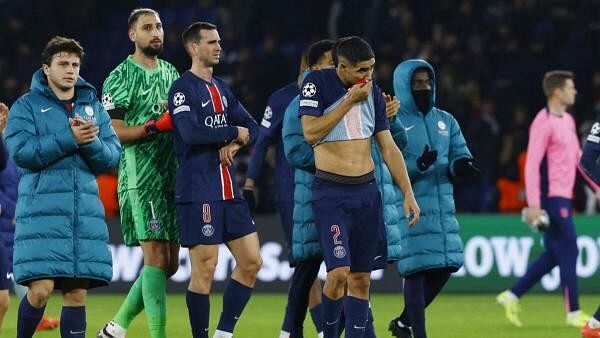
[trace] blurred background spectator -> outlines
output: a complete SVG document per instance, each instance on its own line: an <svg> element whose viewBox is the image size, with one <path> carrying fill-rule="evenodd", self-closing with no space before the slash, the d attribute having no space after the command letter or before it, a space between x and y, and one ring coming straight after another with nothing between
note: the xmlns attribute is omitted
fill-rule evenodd
<svg viewBox="0 0 600 338"><path fill-rule="evenodd" d="M78 39L87 50L81 74L98 89L110 70L132 51L126 23L129 12L136 7L152 7L160 12L165 31L165 50L162 56L183 72L190 65L180 42L180 33L188 24L200 20L218 24L224 52L215 73L230 83L239 98L259 122L269 94L295 78L300 52L314 40L351 35L363 36L376 48L376 80L385 92L392 93L392 73L396 65L407 58L425 58L438 70L438 105L457 117L473 153L484 172L479 181L458 187L456 200L459 211L477 212L516 211L522 206L522 167L519 163L527 144L527 128L533 116L545 103L540 84L544 72L555 67L574 71L579 92L576 106L572 109L578 125L593 118L600 109L600 63L594 62L600 58L600 0L505 0L487 1L465 0L260 0L207 0L77 1L73 0L23 1L0 0L0 100L11 103L28 89L31 75L40 65L40 51L53 35L64 35ZM259 212L275 212L271 192L273 172L271 167L257 184L260 192ZM582 189L578 194L578 209L593 212L597 205L590 206ZM243 173L248 161L247 152L236 161Z"/></svg>

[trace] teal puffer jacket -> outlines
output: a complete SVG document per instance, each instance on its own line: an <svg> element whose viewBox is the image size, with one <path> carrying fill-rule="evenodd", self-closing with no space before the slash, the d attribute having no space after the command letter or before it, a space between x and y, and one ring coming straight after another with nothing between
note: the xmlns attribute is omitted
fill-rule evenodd
<svg viewBox="0 0 600 338"><path fill-rule="evenodd" d="M96 97L96 90L81 78L76 81L75 100L71 114L49 88L46 77L39 69L33 76L30 92L19 98L11 108L6 131L6 141L10 156L20 171L19 194L16 209L16 222L13 263L15 280L22 285L32 280L43 278L68 278L89 279L92 287L107 284L112 277L112 260L108 242L108 232L104 217L104 210L99 198L95 175L109 170L117 165L121 150L120 144L111 126L109 116ZM67 118L78 114L86 120L94 120L99 128L99 134L93 142L78 147Z"/></svg>
<svg viewBox="0 0 600 338"><path fill-rule="evenodd" d="M411 228L406 227L407 220L402 219L400 228L402 251L398 266L399 273L404 276L428 269L447 267L457 270L463 265L463 245L459 233L459 225L455 215L452 179L456 178L453 169L454 162L459 158L472 157L468 149L459 125L452 115L435 107L435 74L431 65L423 60L408 60L398 65L394 72L394 86L395 94L402 104L398 116L406 128L409 141L408 145L403 151L414 194L421 210L420 221ZM412 95L411 82L413 74L417 68L425 68L429 71L433 93L428 113L424 115L418 110ZM415 162L423 152L425 145L438 151L437 160L426 171L421 172Z"/></svg>

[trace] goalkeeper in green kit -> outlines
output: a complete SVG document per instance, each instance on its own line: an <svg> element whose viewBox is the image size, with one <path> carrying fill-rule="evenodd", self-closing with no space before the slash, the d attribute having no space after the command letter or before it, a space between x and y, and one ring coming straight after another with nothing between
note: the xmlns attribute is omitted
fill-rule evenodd
<svg viewBox="0 0 600 338"><path fill-rule="evenodd" d="M174 201L174 178L177 164L173 149L172 125L165 105L168 91L173 81L179 77L177 70L169 63L157 57L162 52L164 34L159 15L156 11L146 8L137 8L131 13L128 22L129 39L135 43L135 52L129 56L113 70L105 81L103 87L102 103L111 116L112 124L123 147L119 168L118 194L122 230L126 246L141 246L144 258L144 266L117 313L109 323L97 333L97 338L123 338L130 324L137 314L145 309L151 338L164 338L166 325L166 280L178 270L179 240Z"/></svg>

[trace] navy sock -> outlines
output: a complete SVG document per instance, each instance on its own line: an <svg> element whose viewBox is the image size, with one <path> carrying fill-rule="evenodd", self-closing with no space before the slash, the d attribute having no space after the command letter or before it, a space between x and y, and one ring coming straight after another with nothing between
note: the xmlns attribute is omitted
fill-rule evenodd
<svg viewBox="0 0 600 338"><path fill-rule="evenodd" d="M223 308L217 328L218 330L232 333L236 323L240 316L251 295L253 288L244 285L232 279L230 279L224 291L223 298Z"/></svg>
<svg viewBox="0 0 600 338"><path fill-rule="evenodd" d="M85 306L63 306L62 309L60 323L60 332L62 338L78 338L85 337L86 325L86 310Z"/></svg>
<svg viewBox="0 0 600 338"><path fill-rule="evenodd" d="M344 330L346 321L346 317L344 312L343 309L340 315L338 325L337 336L335 337L341 337L342 334Z"/></svg>
<svg viewBox="0 0 600 338"><path fill-rule="evenodd" d="M426 338L425 323L425 311L424 288L425 275L421 273L413 275L409 276L405 279L404 288L405 310L408 317L413 332L414 338ZM405 325L407 324L403 321L402 321Z"/></svg>
<svg viewBox="0 0 600 338"><path fill-rule="evenodd" d="M368 314L366 325L364 336L364 338L376 338L374 327L374 318L371 309L369 305Z"/></svg>
<svg viewBox="0 0 600 338"><path fill-rule="evenodd" d="M319 333L323 331L322 317L322 304L318 304L311 309L310 310L310 314L313 322L316 329L317 333Z"/></svg>
<svg viewBox="0 0 600 338"><path fill-rule="evenodd" d="M290 298L292 298L293 297L288 297L288 302L286 306L286 310L284 315L284 319L281 330L289 333L292 331L293 319L292 311L291 309L292 305L290 302ZM291 296L291 292L290 295Z"/></svg>
<svg viewBox="0 0 600 338"><path fill-rule="evenodd" d="M600 322L600 306L599 306L596 311L593 317L597 320L599 320Z"/></svg>
<svg viewBox="0 0 600 338"><path fill-rule="evenodd" d="M188 309L189 320L192 330L192 336L195 338L208 338L209 316L210 308L209 295L197 293L187 290L186 293L186 302Z"/></svg>
<svg viewBox="0 0 600 338"><path fill-rule="evenodd" d="M32 337L35 332L37 326L42 318L45 308L45 306L41 308L34 308L29 302L26 295L21 301L18 309L17 330L17 338L28 338Z"/></svg>
<svg viewBox="0 0 600 338"><path fill-rule="evenodd" d="M339 337L338 332L338 327L340 318L340 314L342 310L343 306L343 297L337 300L333 300L329 298L324 294L322 296L322 300L323 328L324 338L335 338Z"/></svg>
<svg viewBox="0 0 600 338"><path fill-rule="evenodd" d="M350 296L346 296L344 300L344 311L346 316L345 333L345 338L362 338L364 337L368 315L368 310L369 304L368 300L361 299Z"/></svg>

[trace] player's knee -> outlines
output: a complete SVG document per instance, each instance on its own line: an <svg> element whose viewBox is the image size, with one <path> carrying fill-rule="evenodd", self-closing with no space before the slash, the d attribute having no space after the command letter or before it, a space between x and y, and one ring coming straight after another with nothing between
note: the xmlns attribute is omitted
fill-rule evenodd
<svg viewBox="0 0 600 338"><path fill-rule="evenodd" d="M83 289L76 289L71 291L64 293L63 297L64 299L64 304L67 306L83 306L86 304L87 298L87 290Z"/></svg>
<svg viewBox="0 0 600 338"><path fill-rule="evenodd" d="M255 257L250 258L252 259L246 259L240 266L241 270L245 273L249 275L256 275L261 268L262 266L262 259L259 254Z"/></svg>
<svg viewBox="0 0 600 338"><path fill-rule="evenodd" d="M348 279L349 272L349 268L347 267L343 267L339 268L336 268L328 272L327 277L328 282L332 283L336 285L345 285Z"/></svg>
<svg viewBox="0 0 600 338"><path fill-rule="evenodd" d="M28 299L34 307L40 307L46 304L49 298L52 291L52 289L49 289L43 286L31 286L28 292Z"/></svg>
<svg viewBox="0 0 600 338"><path fill-rule="evenodd" d="M370 274L366 273L360 273L356 274L351 272L348 277L348 285L349 291L357 293L361 293L368 292L370 285Z"/></svg>

